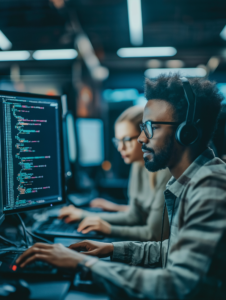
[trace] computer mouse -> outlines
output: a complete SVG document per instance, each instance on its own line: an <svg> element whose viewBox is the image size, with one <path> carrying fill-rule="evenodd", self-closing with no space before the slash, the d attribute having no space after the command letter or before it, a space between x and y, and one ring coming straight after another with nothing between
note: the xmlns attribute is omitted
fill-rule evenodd
<svg viewBox="0 0 226 300"><path fill-rule="evenodd" d="M30 291L28 283L26 281L22 280L14 281L10 280L8 281L0 282L0 298L3 299L28 299L30 294Z"/></svg>

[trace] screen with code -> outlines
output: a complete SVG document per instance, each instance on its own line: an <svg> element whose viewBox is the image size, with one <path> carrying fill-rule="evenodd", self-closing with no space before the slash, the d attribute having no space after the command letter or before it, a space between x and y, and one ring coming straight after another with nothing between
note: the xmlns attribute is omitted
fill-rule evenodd
<svg viewBox="0 0 226 300"><path fill-rule="evenodd" d="M62 201L61 162L59 127L59 120L60 116L59 109L59 100L49 99L41 99L16 96L18 97L5 96L0 94L1 150L2 181L3 211L11 211L23 208L29 208L33 209L42 204Z"/></svg>

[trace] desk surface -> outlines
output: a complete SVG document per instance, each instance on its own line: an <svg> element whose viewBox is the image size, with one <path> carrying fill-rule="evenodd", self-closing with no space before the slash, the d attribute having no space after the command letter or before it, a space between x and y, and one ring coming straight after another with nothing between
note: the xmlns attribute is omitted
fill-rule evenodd
<svg viewBox="0 0 226 300"><path fill-rule="evenodd" d="M98 294L91 294L83 292L75 291L70 291L67 295L64 300L109 300L109 299L106 295Z"/></svg>

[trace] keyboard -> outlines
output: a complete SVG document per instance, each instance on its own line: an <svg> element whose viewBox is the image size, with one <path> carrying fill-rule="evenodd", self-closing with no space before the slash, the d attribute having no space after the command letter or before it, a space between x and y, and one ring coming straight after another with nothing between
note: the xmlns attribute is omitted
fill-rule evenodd
<svg viewBox="0 0 226 300"><path fill-rule="evenodd" d="M1 252L0 250L0 274L3 273L32 274L47 274L45 275L57 274L58 270L58 269L51 265L47 263L40 261L36 261L29 264L23 268L20 268L20 267L16 265L16 261L19 256L24 252L20 251L7 251Z"/></svg>
<svg viewBox="0 0 226 300"><path fill-rule="evenodd" d="M44 236L65 237L75 237L87 239L88 238L90 238L101 239L105 237L101 234L94 231L92 231L86 234L77 231L77 230L79 223L79 222L74 223L70 223L68 224L64 222L64 220L59 219L55 217L49 217L46 221L42 222L38 222L38 223L34 225L33 230L36 234Z"/></svg>

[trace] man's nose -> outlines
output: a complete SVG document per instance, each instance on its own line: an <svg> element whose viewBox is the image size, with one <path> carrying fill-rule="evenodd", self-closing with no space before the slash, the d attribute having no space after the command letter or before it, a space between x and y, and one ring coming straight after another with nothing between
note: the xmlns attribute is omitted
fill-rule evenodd
<svg viewBox="0 0 226 300"><path fill-rule="evenodd" d="M149 140L146 136L144 132L145 131L142 131L139 136L137 141L141 144L146 144L150 141Z"/></svg>

